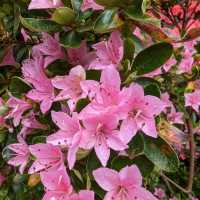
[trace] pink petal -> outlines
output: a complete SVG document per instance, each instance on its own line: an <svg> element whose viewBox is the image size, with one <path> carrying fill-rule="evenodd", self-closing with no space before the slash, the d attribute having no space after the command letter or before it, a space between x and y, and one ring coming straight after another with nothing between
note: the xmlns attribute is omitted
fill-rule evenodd
<svg viewBox="0 0 200 200"><path fill-rule="evenodd" d="M81 190L79 193L80 200L94 200L94 192L93 191L85 190Z"/></svg>
<svg viewBox="0 0 200 200"><path fill-rule="evenodd" d="M113 31L108 41L108 47L109 45L112 60L114 63L119 64L120 62L123 58L124 51L123 48L123 41L120 36L120 32L118 31Z"/></svg>
<svg viewBox="0 0 200 200"><path fill-rule="evenodd" d="M133 165L129 167L128 166L122 169L119 173L120 178L121 182L122 183L124 187L130 187L128 186L132 187L141 186L142 184L142 177L140 171L136 165Z"/></svg>
<svg viewBox="0 0 200 200"><path fill-rule="evenodd" d="M41 177L41 180L43 184L47 189L52 191L55 190L70 192L71 190L70 179L66 171L65 166L62 167L56 171L54 170L49 170L45 172L45 171L40 173Z"/></svg>
<svg viewBox="0 0 200 200"><path fill-rule="evenodd" d="M145 200L159 200L155 197L148 191L144 188L140 187L136 187L136 188L131 190L130 193L133 199L136 198L134 199Z"/></svg>
<svg viewBox="0 0 200 200"><path fill-rule="evenodd" d="M72 143L68 150L68 154L67 158L69 167L69 169L72 169L73 168L76 161L76 154L79 148L79 144L81 139L81 134L80 132L76 134L75 135L73 138L71 143Z"/></svg>
<svg viewBox="0 0 200 200"><path fill-rule="evenodd" d="M119 132L121 140L126 144L130 142L131 140L136 134L138 130L137 124L136 123L134 119L125 119L127 120L123 120L120 128L120 134Z"/></svg>
<svg viewBox="0 0 200 200"><path fill-rule="evenodd" d="M145 97L145 102L149 105L147 105L149 109L153 115L158 115L164 110L165 106L165 104L157 97L152 96L148 95L146 96Z"/></svg>
<svg viewBox="0 0 200 200"><path fill-rule="evenodd" d="M120 91L121 80L120 77L119 73L115 68L109 67L105 69L102 72L101 79L101 83L102 83L104 88L106 89L108 88L109 90Z"/></svg>
<svg viewBox="0 0 200 200"><path fill-rule="evenodd" d="M78 121L72 118L67 114L63 112L56 112L52 111L52 118L55 124L62 130L64 130L70 133L77 132L78 129L79 131L79 128Z"/></svg>
<svg viewBox="0 0 200 200"><path fill-rule="evenodd" d="M96 154L98 158L103 166L106 166L110 156L110 150L107 144L106 145L106 141L102 141L104 140L100 141L101 143L96 142L95 149Z"/></svg>
<svg viewBox="0 0 200 200"><path fill-rule="evenodd" d="M64 146L62 145L67 146L69 143L69 137L68 133L60 130L58 131L54 134L49 135L47 138L47 143L55 145L60 145Z"/></svg>
<svg viewBox="0 0 200 200"><path fill-rule="evenodd" d="M144 126L142 127L142 131L147 135L152 137L157 138L158 134L156 129L155 120L153 119L148 119L150 120L146 119Z"/></svg>
<svg viewBox="0 0 200 200"><path fill-rule="evenodd" d="M95 180L98 184L101 187L106 191L110 191L115 189L120 185L120 181L118 173L114 170L107 168L100 168L98 169L93 171L93 175L95 179Z"/></svg>
<svg viewBox="0 0 200 200"><path fill-rule="evenodd" d="M52 106L53 100L49 98L47 99L45 99L41 102L40 107L41 111L43 114L50 110L51 106Z"/></svg>
<svg viewBox="0 0 200 200"><path fill-rule="evenodd" d="M52 1L46 0L32 0L30 4L29 5L28 9L40 9L53 8L62 7L63 5L62 1L60 0L50 0Z"/></svg>
<svg viewBox="0 0 200 200"><path fill-rule="evenodd" d="M83 2L81 6L81 11L83 12L91 8L94 10L103 10L104 9L103 6L101 6L94 2L96 1L92 0L83 0Z"/></svg>
<svg viewBox="0 0 200 200"><path fill-rule="evenodd" d="M124 144L117 134L118 134L120 133L116 133L108 135L107 143L110 148L116 151L120 151L125 150L128 146Z"/></svg>

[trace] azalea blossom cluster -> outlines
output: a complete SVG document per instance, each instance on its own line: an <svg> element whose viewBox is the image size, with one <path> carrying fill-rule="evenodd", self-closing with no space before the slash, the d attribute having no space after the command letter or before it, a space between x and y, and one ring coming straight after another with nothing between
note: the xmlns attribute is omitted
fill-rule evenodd
<svg viewBox="0 0 200 200"><path fill-rule="evenodd" d="M89 66L84 66L78 65L72 68L67 76L59 76L49 79L45 73L45 67L55 59L63 58L64 52L54 38L48 34L44 34L44 42L33 47L32 58L25 60L22 67L23 79L32 85L32 89L26 94L26 99L22 100L11 96L6 104L11 109L5 118L14 118L13 124L15 127L22 123L23 127L18 135L19 144L12 144L7 147L17 155L7 162L15 166L20 166L20 170L21 174L30 160L30 155L33 155L36 159L29 169L29 173L41 172L41 179L46 188L51 190L52 186L57 194L56 188L61 189L59 187L69 188L69 191L64 191L66 197L72 190L65 170L62 149L68 148L67 159L69 169L73 169L76 159L76 154L79 149L90 150L94 149L98 158L103 166L106 166L110 156L111 149L118 152L122 151L128 148L128 144L139 130L152 137L157 137L157 133L155 119L164 109L165 105L159 98L149 95L145 95L142 86L136 84L132 84L128 87L121 88L121 81L119 72L117 70L118 65L123 56L123 47L119 32L113 32L108 42L104 41L94 45L97 52L89 53L87 61L91 59L91 65L102 69L100 82L93 80L86 80L86 72ZM51 115L53 122L58 126L58 131L48 136L46 140L47 144L38 144L27 146L26 139L31 129L45 129L46 127L35 119L35 115L33 109L33 104L28 99L40 104L40 109L43 114L47 113L51 108L53 102L60 101L66 101L67 105L63 106L62 110L57 112L51 110ZM83 54L86 54L87 50L84 42L80 49L68 49L68 55L72 64L78 61L77 57L84 58ZM76 104L80 99L88 97L90 103L78 114L76 110ZM126 183L120 192L113 191L111 196L123 196L132 195L126 192ZM134 182L137 177L141 179L138 169L133 166L133 171L138 174L135 178L133 173L133 185L141 186L141 180ZM128 172L130 168L125 168L122 176L126 176L121 179L129 178ZM102 187L109 191L113 187L117 189L120 185ZM135 192L134 196L145 195L139 189ZM29 110L29 114L24 118L23 113ZM56 176L59 180L51 183L51 175L53 181ZM149 199L154 199L150 193L145 192L150 196ZM121 181L116 175L116 183ZM105 169L105 174L109 173L109 169ZM47 193L44 199L50 199L46 197L51 194ZM85 64L81 59L79 64ZM47 184L54 184L53 186L45 185ZM61 184L67 184L67 187Z"/></svg>
<svg viewBox="0 0 200 200"><path fill-rule="evenodd" d="M178 109L171 99L171 94L163 90L160 97L146 94L143 86L135 81L129 84L124 83L122 72L122 64L125 52L122 30L113 30L106 39L101 39L89 47L87 41L83 40L78 48L65 48L59 44L60 34L42 33L39 42L32 46L29 57L23 61L20 69L22 75L21 79L31 88L21 99L10 94L7 100L0 98L0 122L0 126L7 128L12 133L14 129L19 128L16 143L10 144L6 147L12 155L8 160L8 164L19 168L19 172L31 174L39 173L41 181L45 189L43 200L95 200L95 191L87 189L78 192L74 189L70 179L69 172L74 169L78 161L77 156L80 151L88 153L94 151L102 167L95 169L92 173L94 180L106 193L103 200L155 200L161 196L159 190L155 191L154 195L143 187L141 173L138 167L134 164L124 167L119 171L109 168L108 164L112 151L118 155L122 154L127 156L127 151L129 144L137 134L143 134L151 138L162 137L175 147L177 151L181 152L182 144L188 144L186 133L179 127L185 125L184 113ZM171 56L165 64L159 68L143 75L143 77L159 79L162 75L175 70L176 75L191 75L194 68L199 66L199 60L193 56L198 54L196 48L200 38L189 41L171 42L178 55ZM200 79L191 82L184 96L184 106L190 109L199 117L200 99ZM63 6L63 2L59 0L52 1L42 0L32 0L29 5L29 9L41 9L58 8ZM57 60L66 61L71 66L64 75L51 76L48 67ZM32 135L34 130L48 130L51 122L54 128L50 129L51 133L47 135L44 143L30 144L27 139ZM105 8L92 0L84 0L81 6L82 13L89 10L101 11ZM2 68L8 65L16 65L16 61L13 56L13 49L10 47L0 65ZM172 9L173 14L181 18L183 17L182 8L175 5ZM21 29L24 42L32 40L27 30ZM133 28L133 33L140 38L144 37L140 28ZM189 15L193 15L192 9L200 10L199 5L192 3L189 8ZM193 27L200 24L192 19L185 28ZM49 124L41 122L40 116L49 116ZM98 78L87 78L90 71L98 73ZM165 28L165 32L172 36L177 30ZM79 105L84 100L84 106L79 110ZM59 109L54 107L59 102ZM199 133L198 126L194 132ZM6 179L2 176L0 183ZM163 14L162 19L167 21ZM148 44L153 44L153 39Z"/></svg>

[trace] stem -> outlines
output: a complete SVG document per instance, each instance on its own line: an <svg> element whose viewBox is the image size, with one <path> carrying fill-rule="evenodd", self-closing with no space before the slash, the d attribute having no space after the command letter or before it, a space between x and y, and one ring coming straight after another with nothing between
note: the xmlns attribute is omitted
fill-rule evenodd
<svg viewBox="0 0 200 200"><path fill-rule="evenodd" d="M166 180L172 184L180 190L185 193L188 194L191 192L186 189L182 187L176 183L168 177L162 173L161 172L161 177Z"/></svg>
<svg viewBox="0 0 200 200"><path fill-rule="evenodd" d="M192 124L189 118L188 120L187 118L186 123L186 124L188 128L189 137L190 153L190 159L189 174L188 184L187 188L190 193L192 191L193 183L194 174L195 168L195 153L196 145L194 140L193 129Z"/></svg>
<svg viewBox="0 0 200 200"><path fill-rule="evenodd" d="M161 176L162 178L168 188L168 189L171 194L174 194L174 192L168 180L167 178L166 180L166 177L162 175Z"/></svg>

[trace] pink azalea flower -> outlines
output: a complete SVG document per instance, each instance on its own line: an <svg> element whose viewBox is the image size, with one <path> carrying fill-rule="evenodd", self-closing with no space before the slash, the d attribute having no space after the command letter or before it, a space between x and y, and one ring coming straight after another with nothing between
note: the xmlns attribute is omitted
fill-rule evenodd
<svg viewBox="0 0 200 200"><path fill-rule="evenodd" d="M81 98L84 98L88 96L92 98L94 95L94 93L97 89L99 84L98 83L98 82L91 80L85 80L86 78L86 74L84 68L81 66L76 66L70 70L69 75L63 76L58 76L51 80L54 87L61 90L61 91L57 96L55 99L55 101L65 100L66 99L70 99L73 103L75 105L77 101ZM70 109L73 110L73 109L74 108Z"/></svg>
<svg viewBox="0 0 200 200"><path fill-rule="evenodd" d="M185 106L190 106L198 113L199 113L200 99L200 90L196 90L195 92L191 93L186 93L185 96Z"/></svg>
<svg viewBox="0 0 200 200"><path fill-rule="evenodd" d="M124 110L126 110L127 114L126 118L123 121L121 125L121 135L122 139L126 142L129 142L133 136L137 133L138 130L142 130L145 134L150 136L153 137L157 137L157 133L155 121L154 117L158 115L164 110L165 106L162 101L158 98L154 96L146 95L145 97L143 87L137 84L131 84L130 87L125 89L127 94L129 94L129 98L127 98L124 104Z"/></svg>
<svg viewBox="0 0 200 200"><path fill-rule="evenodd" d="M40 56L39 58L31 59L27 59L24 63L22 68L22 72L25 79L27 81L33 85L34 87L35 88L28 92L26 96L31 99L37 102L41 102L40 107L42 113L46 113L51 107L54 100L54 89L51 83L51 80L47 78L47 77L44 72L44 67L43 69L44 64L43 60Z"/></svg>
<svg viewBox="0 0 200 200"><path fill-rule="evenodd" d="M45 171L40 173L41 180L43 184L45 187L46 192L42 200L67 200L70 194L72 193L73 189L70 182L70 179L66 171L65 166L61 166L58 170L51 170Z"/></svg>
<svg viewBox="0 0 200 200"><path fill-rule="evenodd" d="M166 92L161 94L161 99L164 104L165 107L167 108L173 106L173 104L170 100L170 97L168 93Z"/></svg>
<svg viewBox="0 0 200 200"><path fill-rule="evenodd" d="M94 1L96 0L83 0L83 2L81 6L81 11L83 12L89 9L98 10L102 10L105 8L103 6L99 5Z"/></svg>
<svg viewBox="0 0 200 200"><path fill-rule="evenodd" d="M85 128L84 134L82 136L82 140L83 146L85 149L89 149L94 148L97 156L103 166L107 166L106 165L110 156L110 149L112 149L116 151L120 151L125 150L128 146L123 142L122 141L119 136L119 132L117 129L119 120L114 115L108 114L101 114L99 115L89 116L82 121Z"/></svg>
<svg viewBox="0 0 200 200"><path fill-rule="evenodd" d="M28 162L30 153L29 152L28 145L25 143L15 143L17 144L12 144L8 145L8 148L14 152L14 157L9 160L8 163L9 164L15 166L20 166L19 168L19 172L22 174Z"/></svg>
<svg viewBox="0 0 200 200"><path fill-rule="evenodd" d="M123 58L124 51L123 46L123 41L120 36L120 32L118 31L114 31L111 35L108 41L103 41L93 45L93 47L96 51L97 59L91 62L90 67L92 69L104 69L108 67L108 66L112 66L116 68L118 68L120 63Z"/></svg>
<svg viewBox="0 0 200 200"><path fill-rule="evenodd" d="M198 198L194 197L192 197L191 200L200 200Z"/></svg>
<svg viewBox="0 0 200 200"><path fill-rule="evenodd" d="M68 148L68 155L67 157L69 168L72 169L75 163L76 159L76 152L78 151L80 144L82 135L81 128L81 127L75 113L73 117L71 117L67 114L63 112L54 112L53 110L52 114L52 118L54 122L60 129L59 131L49 136L48 135L47 142L52 144L54 145L58 145L67 146Z"/></svg>
<svg viewBox="0 0 200 200"><path fill-rule="evenodd" d="M15 57L14 59L13 52L13 48L9 48L6 53L2 61L1 63L0 61L0 67L10 65L11 66L15 66L16 64Z"/></svg>
<svg viewBox="0 0 200 200"><path fill-rule="evenodd" d="M34 129L46 129L46 126L43 124L42 124L36 120L34 113L32 113L26 118L22 119L22 124L23 126L21 130L17 136L19 142L21 142L25 141L25 140L28 134L29 135L32 131Z"/></svg>
<svg viewBox="0 0 200 200"><path fill-rule="evenodd" d="M6 179L0 172L0 187ZM92 199L91 198L91 200L92 200Z"/></svg>
<svg viewBox="0 0 200 200"><path fill-rule="evenodd" d="M186 51L185 51L183 55L183 57L180 64L178 66L178 72L179 74L184 73L191 73L194 61L193 57L191 53L192 52Z"/></svg>
<svg viewBox="0 0 200 200"><path fill-rule="evenodd" d="M115 114L121 119L122 115L124 115L123 109L124 105L124 99L126 99L129 95L126 91L122 90L122 92L120 89L121 81L119 73L115 68L111 67L108 67L102 71L100 83L101 83L99 88L94 96L95 97L91 99L92 101L89 105L84 108L80 114L80 119L84 118L90 114L108 113Z"/></svg>
<svg viewBox="0 0 200 200"><path fill-rule="evenodd" d="M53 8L62 7L63 5L62 1L60 0L31 0L30 4L29 5L28 9L44 9Z"/></svg>
<svg viewBox="0 0 200 200"><path fill-rule="evenodd" d="M30 36L29 36L24 28L21 28L21 33L25 42L27 42L30 38Z"/></svg>
<svg viewBox="0 0 200 200"><path fill-rule="evenodd" d="M181 112L176 112L175 108L173 106L171 109L171 112L167 114L167 118L170 123L175 124L184 124L183 117L183 113Z"/></svg>
<svg viewBox="0 0 200 200"><path fill-rule="evenodd" d="M29 109L33 107L30 104L23 100L16 98L12 96L11 96L7 102L7 106L11 109L9 113L6 117L7 118L13 118L13 123L15 127L19 125L20 121L22 118L23 113Z"/></svg>
<svg viewBox="0 0 200 200"><path fill-rule="evenodd" d="M94 192L87 190L81 190L78 194L74 194L67 199L68 200L94 200Z"/></svg>
<svg viewBox="0 0 200 200"><path fill-rule="evenodd" d="M85 67L86 68L88 68L90 63L92 63L90 62L96 58L96 54L93 52L88 52L87 44L86 41L82 41L81 45L79 46L81 47L75 48L68 48L67 51L69 62L71 64L75 66L77 65L81 65Z"/></svg>
<svg viewBox="0 0 200 200"><path fill-rule="evenodd" d="M34 46L32 50L33 57L45 56L44 61L44 66L45 68L50 64L56 60L61 59L65 59L65 53L61 46L60 45L58 41L58 34L55 34L55 37L53 37L49 34L47 33L43 33L42 35L43 43L41 43L37 45Z"/></svg>
<svg viewBox="0 0 200 200"><path fill-rule="evenodd" d="M61 152L59 147L54 146L51 144L37 144L33 145L30 145L29 148L30 151L33 156L37 158L36 159L29 170L29 172L30 174L47 169L53 169L57 170L63 163L63 161L62 152Z"/></svg>
<svg viewBox="0 0 200 200"><path fill-rule="evenodd" d="M165 191L161 188L155 188L154 195L160 199L162 199L166 196Z"/></svg>
<svg viewBox="0 0 200 200"><path fill-rule="evenodd" d="M93 170L93 175L95 179L95 180L100 186L100 187L104 189L107 193L104 198L104 200L131 200L135 199L142 200L158 200L151 193L144 188L142 186L142 177L140 172L137 166L133 165L132 166L123 168L120 172L107 168L100 168L94 171Z"/></svg>

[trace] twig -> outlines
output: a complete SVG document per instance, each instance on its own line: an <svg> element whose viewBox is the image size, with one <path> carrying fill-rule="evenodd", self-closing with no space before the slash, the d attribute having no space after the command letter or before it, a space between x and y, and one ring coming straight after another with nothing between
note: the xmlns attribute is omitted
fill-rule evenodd
<svg viewBox="0 0 200 200"><path fill-rule="evenodd" d="M183 192L187 194L188 194L191 192L186 189L182 187L176 183L168 177L162 173L161 176L161 177L169 182L179 189Z"/></svg>
<svg viewBox="0 0 200 200"><path fill-rule="evenodd" d="M188 129L189 137L190 153L190 160L189 175L187 190L191 192L192 191L193 183L194 174L195 164L195 151L196 147L194 139L193 129L192 124L189 118L188 120L187 118L186 123Z"/></svg>
<svg viewBox="0 0 200 200"><path fill-rule="evenodd" d="M171 194L174 194L174 192L168 180L167 178L166 180L166 177L162 175L161 176L162 178L168 188L168 189Z"/></svg>

